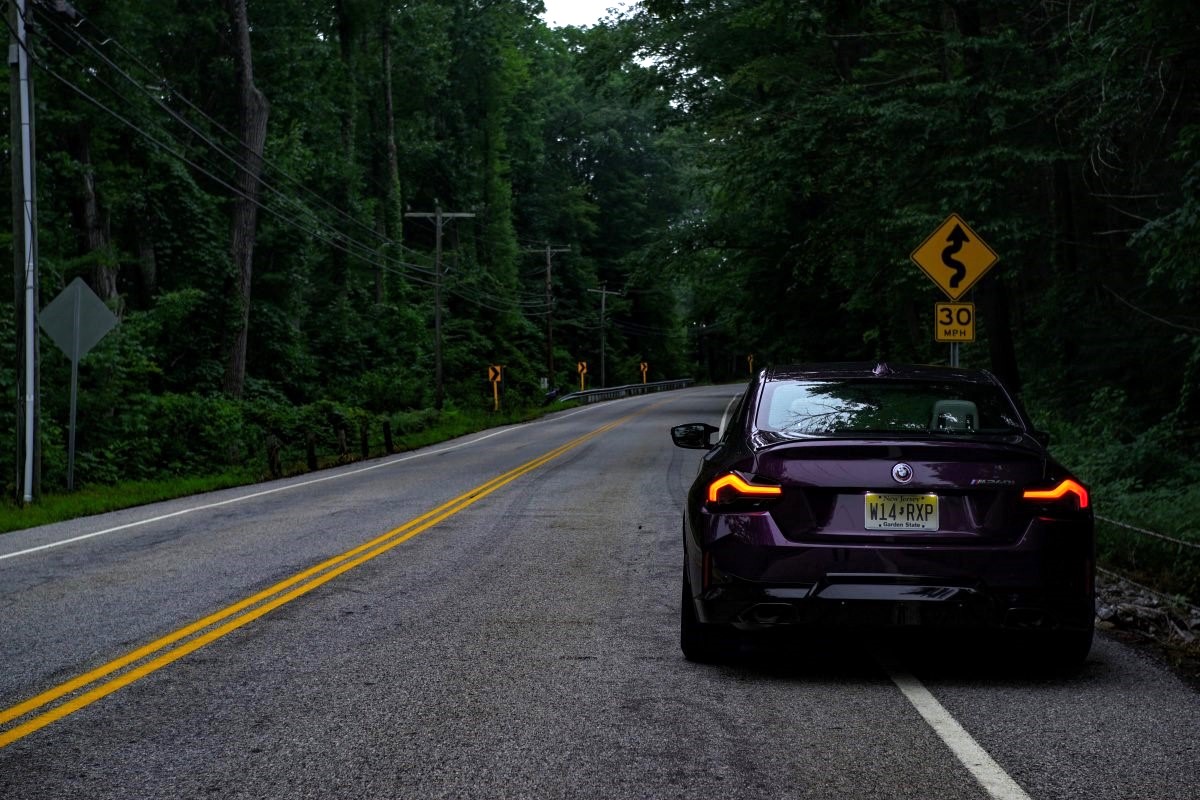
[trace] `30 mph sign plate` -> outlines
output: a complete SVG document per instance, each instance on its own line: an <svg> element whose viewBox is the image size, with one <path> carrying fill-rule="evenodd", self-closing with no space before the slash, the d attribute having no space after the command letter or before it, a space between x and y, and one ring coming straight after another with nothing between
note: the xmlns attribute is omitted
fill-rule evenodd
<svg viewBox="0 0 1200 800"><path fill-rule="evenodd" d="M934 338L936 342L946 342L950 343L975 341L975 307L973 303L935 303L935 317Z"/></svg>

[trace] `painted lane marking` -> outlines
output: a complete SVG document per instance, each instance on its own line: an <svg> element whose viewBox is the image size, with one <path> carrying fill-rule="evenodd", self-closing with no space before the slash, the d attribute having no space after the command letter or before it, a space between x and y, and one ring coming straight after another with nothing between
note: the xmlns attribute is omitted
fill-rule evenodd
<svg viewBox="0 0 1200 800"><path fill-rule="evenodd" d="M1020 787L916 678L910 674L889 669L891 679L934 731L991 797L997 800L1031 800L1030 796Z"/></svg>
<svg viewBox="0 0 1200 800"><path fill-rule="evenodd" d="M438 455L467 447L527 426L523 425L513 425L468 441L431 451L427 450L371 465L259 491L225 500L182 509L174 512L132 522L7 554L0 554L0 561L34 553L149 524L197 512L209 510L244 501L356 475L399 464L419 458ZM539 420L531 424L559 421L602 406L593 405L547 420Z"/></svg>
<svg viewBox="0 0 1200 800"><path fill-rule="evenodd" d="M46 710L7 730L0 732L0 749L154 672L347 572L373 559L458 513L506 485L583 444L669 401L662 401L593 430L486 482L378 537L295 575L271 587L49 690L0 712L0 726L35 712L114 673L121 673L111 679Z"/></svg>

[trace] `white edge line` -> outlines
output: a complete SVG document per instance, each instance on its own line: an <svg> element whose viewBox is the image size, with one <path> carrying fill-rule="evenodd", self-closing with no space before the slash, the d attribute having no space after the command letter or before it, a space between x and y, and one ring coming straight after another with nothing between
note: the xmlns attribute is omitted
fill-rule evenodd
<svg viewBox="0 0 1200 800"><path fill-rule="evenodd" d="M209 510L239 502L342 478L356 475L423 457L437 455L473 445L496 436L526 427L520 424L515 424L470 440L436 450L424 451L388 460L368 466L247 494L221 501L183 509L178 511L125 524L6 554L0 555L1 561L78 542L100 536L158 522L199 511ZM599 403L547 420L538 420L548 422L564 419L601 407Z"/></svg>
<svg viewBox="0 0 1200 800"><path fill-rule="evenodd" d="M934 731L991 797L997 800L1031 800L1030 796L1018 785L914 676L903 672L889 671L891 679Z"/></svg>

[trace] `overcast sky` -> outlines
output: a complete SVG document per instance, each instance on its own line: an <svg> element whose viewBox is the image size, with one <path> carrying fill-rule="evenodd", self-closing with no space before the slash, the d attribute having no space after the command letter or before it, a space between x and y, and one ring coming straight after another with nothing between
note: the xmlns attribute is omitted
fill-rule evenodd
<svg viewBox="0 0 1200 800"><path fill-rule="evenodd" d="M611 7L618 8L633 4L628 0L544 0L546 11L544 18L551 27L560 27L569 25L578 26L589 26L595 24L598 20L607 15L607 9Z"/></svg>

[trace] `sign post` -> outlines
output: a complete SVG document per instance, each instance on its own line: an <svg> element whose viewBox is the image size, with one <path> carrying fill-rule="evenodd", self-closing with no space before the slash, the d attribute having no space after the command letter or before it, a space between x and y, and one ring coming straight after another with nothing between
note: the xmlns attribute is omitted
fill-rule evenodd
<svg viewBox="0 0 1200 800"><path fill-rule="evenodd" d="M936 284L951 301L959 301L998 260L998 256L967 224L959 215L952 213L910 255L911 260ZM975 316L974 305L970 303L940 303L935 306L935 341L950 342L950 366L958 367L960 342L974 342Z"/></svg>
<svg viewBox="0 0 1200 800"><path fill-rule="evenodd" d="M754 356L752 353L747 356L747 361L749 373L752 378L754 372L753 370Z"/></svg>
<svg viewBox="0 0 1200 800"><path fill-rule="evenodd" d="M585 390L585 377L587 373L587 362L583 361L579 361L577 364L577 369L580 380L580 390L581 392Z"/></svg>
<svg viewBox="0 0 1200 800"><path fill-rule="evenodd" d="M973 303L935 303L934 341L951 343L950 366L959 367L959 358L960 342L975 342L975 307Z"/></svg>
<svg viewBox="0 0 1200 800"><path fill-rule="evenodd" d="M71 373L67 486L69 492L74 490L74 466L79 362L118 322L117 318L81 278L77 278L44 308L39 316L40 326L71 360Z"/></svg>
<svg viewBox="0 0 1200 800"><path fill-rule="evenodd" d="M647 382L648 362L642 361L640 363L640 369L642 377L642 382L644 386Z"/></svg>

